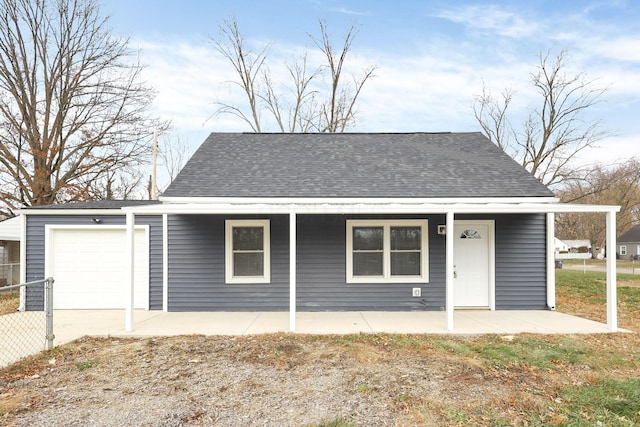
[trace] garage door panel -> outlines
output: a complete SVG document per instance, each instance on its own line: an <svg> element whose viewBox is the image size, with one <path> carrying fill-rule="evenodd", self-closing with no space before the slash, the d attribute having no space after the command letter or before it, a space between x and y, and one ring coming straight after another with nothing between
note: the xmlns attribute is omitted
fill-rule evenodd
<svg viewBox="0 0 640 427"><path fill-rule="evenodd" d="M49 252L50 275L54 276L54 309L124 309L127 282L125 249L126 233L125 229L115 229L93 228L91 229L51 229ZM138 228L135 232L135 261L134 308L148 308L148 239L146 231Z"/></svg>

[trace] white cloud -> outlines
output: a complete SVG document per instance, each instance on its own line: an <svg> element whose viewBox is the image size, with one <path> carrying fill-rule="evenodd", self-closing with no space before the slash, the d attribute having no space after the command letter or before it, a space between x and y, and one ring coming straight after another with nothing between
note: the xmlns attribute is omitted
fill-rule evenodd
<svg viewBox="0 0 640 427"><path fill-rule="evenodd" d="M231 103L242 101L234 98L238 95L230 91L227 82L235 78L228 63L221 59L215 50L204 42L200 44L184 41L166 43L154 42L139 42L142 52L142 60L146 65L143 75L144 79L158 91L154 106L157 112L162 118L171 120L174 128L183 131L199 131L219 121L211 118L217 109L216 101L221 100ZM232 122L222 122L233 127Z"/></svg>
<svg viewBox="0 0 640 427"><path fill-rule="evenodd" d="M640 159L640 132L633 135L617 136L607 138L597 143L595 146L587 148L580 152L576 159L578 163L587 165L591 164L614 165L623 163L632 158L636 158Z"/></svg>
<svg viewBox="0 0 640 427"><path fill-rule="evenodd" d="M442 11L432 16L445 19L455 23L462 24L473 31L487 32L498 35L518 39L528 37L540 31L540 23L528 20L514 12L499 7L495 5L471 5Z"/></svg>

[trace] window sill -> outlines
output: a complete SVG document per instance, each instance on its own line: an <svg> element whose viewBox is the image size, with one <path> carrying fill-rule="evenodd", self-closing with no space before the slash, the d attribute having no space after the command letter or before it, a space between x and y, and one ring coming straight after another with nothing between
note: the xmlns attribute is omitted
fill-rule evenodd
<svg viewBox="0 0 640 427"><path fill-rule="evenodd" d="M231 278L227 279L225 283L228 284L269 284L271 283L270 278L260 277L243 277L241 278L237 277L235 278Z"/></svg>
<svg viewBox="0 0 640 427"><path fill-rule="evenodd" d="M356 277L347 278L346 284L375 284L379 283L388 284L416 283L429 283L429 279L425 277L410 276L408 277L397 276L389 278L375 277Z"/></svg>

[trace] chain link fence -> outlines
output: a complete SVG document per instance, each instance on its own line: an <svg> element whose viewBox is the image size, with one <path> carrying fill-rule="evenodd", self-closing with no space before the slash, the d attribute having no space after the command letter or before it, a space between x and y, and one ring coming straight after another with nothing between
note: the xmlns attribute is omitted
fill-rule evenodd
<svg viewBox="0 0 640 427"><path fill-rule="evenodd" d="M14 285L19 282L20 270L20 263L6 263L4 264L0 264L0 286Z"/></svg>
<svg viewBox="0 0 640 427"><path fill-rule="evenodd" d="M53 348L53 306L52 302L53 278L45 279L22 284L0 287L0 367L4 367L21 359L26 356L37 353L43 350ZM21 310L20 303L21 294L26 295L27 288L34 286L41 286L44 284L45 290L45 298L44 311L27 311Z"/></svg>

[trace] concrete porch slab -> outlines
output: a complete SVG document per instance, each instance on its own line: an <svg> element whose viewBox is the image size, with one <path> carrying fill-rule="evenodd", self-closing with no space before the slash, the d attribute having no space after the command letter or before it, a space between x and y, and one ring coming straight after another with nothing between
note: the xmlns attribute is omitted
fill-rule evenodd
<svg viewBox="0 0 640 427"><path fill-rule="evenodd" d="M511 311L459 310L454 312L454 331L446 330L446 312L297 312L296 317L296 333L308 334L408 333L413 334L463 335L536 333L545 334L590 334L610 332L605 324L554 311ZM170 312L135 310L134 315L134 332L124 332L125 315L124 310L54 310L54 344L58 346L86 336L139 337L188 335L223 335L234 336L289 332L289 312ZM0 317L0 356L0 367L29 355L45 349L44 312L21 312ZM619 332L631 332L620 328Z"/></svg>
<svg viewBox="0 0 640 427"><path fill-rule="evenodd" d="M461 335L534 333L549 334L585 334L610 332L605 324L554 311L511 311L459 310L454 313L454 331L446 330L446 312L297 312L296 317L296 333L309 334L396 333ZM134 314L134 332L124 332L124 310L87 311L83 310L55 310L54 317L55 344L60 345L85 335L134 337L169 336L194 334L211 335L229 335L233 336L289 332L289 312L167 312L136 310Z"/></svg>

